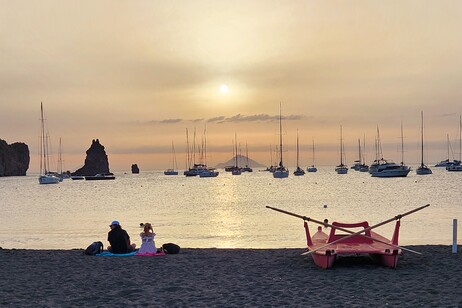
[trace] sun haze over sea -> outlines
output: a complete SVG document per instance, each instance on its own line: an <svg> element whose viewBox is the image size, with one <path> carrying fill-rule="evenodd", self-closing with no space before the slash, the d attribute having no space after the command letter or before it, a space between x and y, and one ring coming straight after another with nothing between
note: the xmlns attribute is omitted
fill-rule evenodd
<svg viewBox="0 0 462 308"><path fill-rule="evenodd" d="M282 102L284 144L288 165L295 165L296 129L300 136L302 165L309 165L312 140L316 142L317 160L319 165L334 165L338 163L339 126L342 125L348 164L356 159L357 140L365 138L369 161L373 160L376 129L379 125L384 156L399 161L400 123L403 122L406 148L405 160L410 163L419 162L420 112L425 114L426 162L431 163L447 158L447 134L452 144L455 156L459 155L459 117L461 113L462 47L462 2L458 1L214 1L72 1L66 0L30 1L1 1L0 30L1 46L0 69L0 137L9 143L26 142L31 150L31 172L38 171L38 137L40 133L40 101L44 104L52 151L56 154L60 137L66 169L73 171L82 166L92 139L98 138L106 148L111 169L127 171L133 162L143 170L164 169L170 165L172 140L175 146L180 169L184 169L187 127L192 141L194 128L198 146L206 139L209 165L215 165L232 157L234 133L238 135L243 148L247 142L250 158L265 164L270 164L270 146L278 143L278 127L279 103Z"/></svg>

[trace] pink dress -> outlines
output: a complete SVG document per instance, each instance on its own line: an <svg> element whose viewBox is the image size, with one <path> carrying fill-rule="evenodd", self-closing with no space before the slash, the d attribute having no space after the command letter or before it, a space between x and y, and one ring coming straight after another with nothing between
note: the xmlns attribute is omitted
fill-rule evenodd
<svg viewBox="0 0 462 308"><path fill-rule="evenodd" d="M149 235L144 235L144 233L141 233L140 235L142 243L140 248L138 251L138 253L156 253L157 250L156 249L155 245L154 238L156 234L154 233L153 233Z"/></svg>

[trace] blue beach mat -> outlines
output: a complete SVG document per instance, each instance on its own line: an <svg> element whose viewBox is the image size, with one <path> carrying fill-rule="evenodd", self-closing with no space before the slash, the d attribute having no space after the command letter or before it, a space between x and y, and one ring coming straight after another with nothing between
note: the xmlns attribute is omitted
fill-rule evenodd
<svg viewBox="0 0 462 308"><path fill-rule="evenodd" d="M113 257L126 257L135 256L135 255L137 252L137 250L132 252L123 254L116 254L106 251L103 252L99 254L96 254L96 256Z"/></svg>

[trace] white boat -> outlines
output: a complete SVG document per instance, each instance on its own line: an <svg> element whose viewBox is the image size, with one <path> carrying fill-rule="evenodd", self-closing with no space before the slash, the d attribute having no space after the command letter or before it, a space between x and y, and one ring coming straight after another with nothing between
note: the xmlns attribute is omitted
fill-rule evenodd
<svg viewBox="0 0 462 308"><path fill-rule="evenodd" d="M281 103L280 105L279 125L280 135L280 143L279 147L280 153L280 160L279 165L278 165L273 173L273 177L276 178L287 178L289 175L289 170L283 164L283 156L282 158L283 148L282 129L282 122Z"/></svg>
<svg viewBox="0 0 462 308"><path fill-rule="evenodd" d="M421 164L416 170L416 174L419 175L425 175L432 174L432 171L429 167L424 164L424 131L423 126L424 128L423 115L423 110L421 113Z"/></svg>
<svg viewBox="0 0 462 308"><path fill-rule="evenodd" d="M44 115L43 110L43 105L41 101L41 130L40 147L39 151L40 157L40 175L38 179L40 184L56 184L63 180L59 178L59 177L49 171L49 164L47 135L45 131Z"/></svg>
<svg viewBox="0 0 462 308"><path fill-rule="evenodd" d="M372 177L405 177L410 173L410 168L403 163L403 158L404 148L402 123L401 126L401 140L402 160L401 164L397 164L391 161L388 161L382 158L376 159L370 168L369 172ZM379 131L377 126L377 141L376 145L378 150L382 155L381 147Z"/></svg>
<svg viewBox="0 0 462 308"><path fill-rule="evenodd" d="M366 172L369 170L369 166L365 164L364 154L361 147L361 143L359 137L358 140L358 159L354 161L354 163L350 168L356 171L365 172Z"/></svg>
<svg viewBox="0 0 462 308"><path fill-rule="evenodd" d="M296 176L301 176L305 175L305 171L301 168L299 166L299 141L298 128L297 130L297 138L296 142L297 160L297 167L293 174Z"/></svg>
<svg viewBox="0 0 462 308"><path fill-rule="evenodd" d="M410 168L404 165L397 164L391 161L388 161L384 159L382 159L378 161L375 161L373 166L371 165L370 171L369 171L372 177L406 177L410 171Z"/></svg>
<svg viewBox="0 0 462 308"><path fill-rule="evenodd" d="M114 180L115 178L114 174L112 173L100 173L93 176L85 176L85 180Z"/></svg>
<svg viewBox="0 0 462 308"><path fill-rule="evenodd" d="M348 166L344 164L343 165L344 148L342 130L342 125L340 125L340 163L339 165L335 167L335 172L336 170L337 174L347 174L348 172Z"/></svg>
<svg viewBox="0 0 462 308"><path fill-rule="evenodd" d="M211 168L207 168L209 169L203 170L203 171L199 173L199 177L215 177L219 175L219 172L215 170L217 169Z"/></svg>
<svg viewBox="0 0 462 308"><path fill-rule="evenodd" d="M450 148L452 152L452 149L449 138L449 134L447 134L447 159L439 162L440 163L435 164L435 167L444 167L444 168L455 165L459 165L461 163L460 160L456 160L450 161L449 157L450 155Z"/></svg>
<svg viewBox="0 0 462 308"><path fill-rule="evenodd" d="M177 167L177 164L175 152L173 141L172 142L172 168L170 168L164 171L164 175L178 175L178 171L176 171Z"/></svg>
<svg viewBox="0 0 462 308"><path fill-rule="evenodd" d="M307 171L310 172L317 172L317 168L315 166L315 150L314 139L313 137L312 148L312 154L313 164L311 166L307 167Z"/></svg>

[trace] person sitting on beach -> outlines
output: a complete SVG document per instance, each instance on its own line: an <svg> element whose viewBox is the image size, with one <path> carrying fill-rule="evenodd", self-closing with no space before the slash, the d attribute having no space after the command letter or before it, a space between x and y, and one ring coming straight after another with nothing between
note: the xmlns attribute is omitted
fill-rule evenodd
<svg viewBox="0 0 462 308"><path fill-rule="evenodd" d="M108 232L108 240L111 245L107 247L108 251L109 251L115 254L122 254L131 252L135 250L136 244L130 244L130 238L127 232L123 229L121 227L118 221L113 221L110 225L111 231Z"/></svg>
<svg viewBox="0 0 462 308"><path fill-rule="evenodd" d="M138 252L139 253L156 253L157 251L155 245L154 238L156 234L154 232L151 224L150 223L146 223L145 225L144 223L144 231L140 233L140 235L142 242L141 246Z"/></svg>

